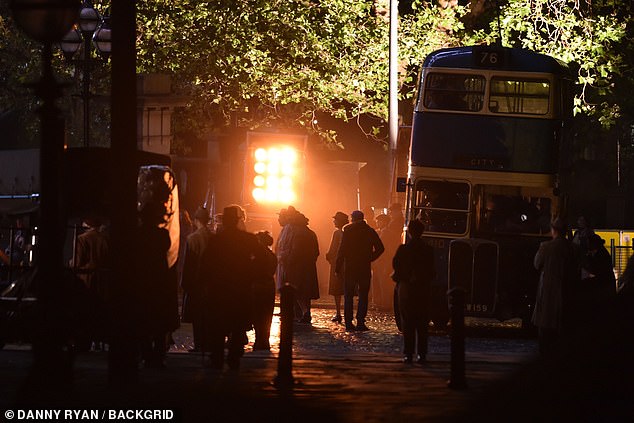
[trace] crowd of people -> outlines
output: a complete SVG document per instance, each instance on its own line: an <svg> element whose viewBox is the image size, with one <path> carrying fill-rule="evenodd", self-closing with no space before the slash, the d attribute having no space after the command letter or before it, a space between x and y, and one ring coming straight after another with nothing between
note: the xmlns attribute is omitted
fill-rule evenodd
<svg viewBox="0 0 634 423"><path fill-rule="evenodd" d="M252 234L245 230L246 213L240 206L232 205L223 210L220 226L213 232L208 228L209 214L205 209L199 209L194 215L194 231L188 236L184 249L181 284L184 294L183 319L192 323L194 336L194 351L208 352L210 356L209 366L220 369L226 363L231 369L237 369L247 341L245 332L253 328L255 332L254 350L270 350L269 338L276 293L286 286L294 287L294 316L296 324L311 324L311 302L320 297L317 267L317 259L320 254L318 237L309 225L309 218L292 206L279 210L278 217L280 231L274 243L272 235L265 231ZM372 293L375 302L383 301L383 305L391 305L395 297L391 258L399 245L404 221L398 204L386 215L379 215L380 226L376 229L369 224L361 210L355 210L349 215L339 210L333 217L334 230L326 258L330 266L328 293L335 298L336 313L331 321L345 324L346 331L369 331L366 321L373 277L380 287ZM408 341L422 325L410 323L423 317L417 314L405 317ZM415 301L415 295L403 294L402 303ZM411 260L405 264L399 262L398 266L405 268L412 264ZM355 316L354 297L358 299ZM411 271L401 269L402 274ZM423 283L431 283L427 277Z"/></svg>
<svg viewBox="0 0 634 423"><path fill-rule="evenodd" d="M534 258L534 266L541 272L532 322L538 329L540 353L546 358L556 358L574 351L578 354L594 354L616 339L627 340L630 335L622 336L632 329L631 309L633 305L631 273L634 272L634 258L629 260L625 271L619 281L621 285L618 291L611 257L604 245L605 241L594 232L584 217L580 217L577 222L577 229L572 236L565 220L557 218L551 222L551 240L542 242Z"/></svg>
<svg viewBox="0 0 634 423"><path fill-rule="evenodd" d="M134 275L147 295L139 299L141 330L139 348L140 356L147 367L164 367L171 334L182 321L192 323L194 346L190 351L209 354L209 367L238 369L248 339L245 332L255 329L254 350L270 350L270 335L276 294L286 285L294 288L294 317L297 324L311 324L311 302L320 297L317 266L320 250L317 234L309 227L309 218L291 205L278 212L279 233L275 240L269 231L251 233L246 230L246 211L237 204L223 208L212 229L210 212L201 206L193 215L190 231L184 224L179 266L168 266L169 234L161 226L165 217L164 210L147 207L140 211L139 254ZM403 362L424 363L426 359L431 287L436 272L433 248L423 242L424 222L415 219L408 222L405 243L400 242L405 221L399 204L384 214L366 216L363 211L355 210L348 214L338 210L332 217L334 228L325 258L330 267L327 293L334 297L335 311L332 322L345 325L345 331L369 331L366 321L370 299L376 306L394 310L398 326L403 335ZM572 237L565 222L558 218L551 222L552 240L541 243L533 264L540 274L532 322L538 328L540 352L549 357L573 340L594 337L613 322L617 313L628 313L626 294L631 292L634 258L621 279L625 281L618 297L611 258L602 240L581 217L577 223L578 229ZM96 219L84 219L85 233L78 238L75 265L83 282L96 296L105 297L104 284L95 269L108 266L108 242ZM183 300L179 311L179 284Z"/></svg>

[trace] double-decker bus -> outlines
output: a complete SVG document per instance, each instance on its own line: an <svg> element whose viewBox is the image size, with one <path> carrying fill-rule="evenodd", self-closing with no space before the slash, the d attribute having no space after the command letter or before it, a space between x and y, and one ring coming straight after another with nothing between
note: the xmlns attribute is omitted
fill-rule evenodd
<svg viewBox="0 0 634 423"><path fill-rule="evenodd" d="M560 157L569 137L569 122L572 115L572 79L567 66L554 58L523 49L488 46L472 46L441 49L430 54L422 65L413 120L408 173L406 214L408 219L420 218L426 225L424 239L435 248L437 276L433 284L434 305L431 318L441 323L447 319L447 290L459 286L466 290L466 315L498 318L529 317L539 275L533 267L533 258L540 242L549 237L551 219L562 212L563 202L559 173Z"/></svg>

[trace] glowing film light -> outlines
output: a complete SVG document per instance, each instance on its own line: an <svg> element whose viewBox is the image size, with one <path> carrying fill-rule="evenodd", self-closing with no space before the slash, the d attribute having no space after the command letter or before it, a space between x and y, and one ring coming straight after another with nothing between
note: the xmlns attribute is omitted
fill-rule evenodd
<svg viewBox="0 0 634 423"><path fill-rule="evenodd" d="M268 148L258 147L253 152L253 158L255 161L253 166L254 174L252 181L254 187L251 193L254 200L259 203L293 203L297 198L296 188L297 182L293 177L298 174L297 170L299 155L296 149L286 146L278 146Z"/></svg>

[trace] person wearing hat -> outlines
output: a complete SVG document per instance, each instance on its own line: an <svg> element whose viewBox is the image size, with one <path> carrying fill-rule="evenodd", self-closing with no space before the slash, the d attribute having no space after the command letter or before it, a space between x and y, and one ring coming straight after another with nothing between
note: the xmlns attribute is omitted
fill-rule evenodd
<svg viewBox="0 0 634 423"><path fill-rule="evenodd" d="M326 254L326 259L330 265L330 269L328 294L333 296L335 301L336 313L334 317L333 315L332 321L338 323L342 323L341 304L341 296L344 295L344 284L342 279L335 273L336 265L336 261L343 233L342 228L349 223L348 215L338 210L332 218L335 229L333 232L329 248Z"/></svg>
<svg viewBox="0 0 634 423"><path fill-rule="evenodd" d="M545 356L552 356L561 346L562 336L568 328L569 315L564 314L568 309L563 305L571 300L567 296L574 285L578 283L580 271L576 253L571 243L565 236L567 229L565 222L561 218L557 218L551 222L551 232L552 240L542 242L534 258L534 266L541 273L536 296L536 302L532 317L532 323L538 328L540 353Z"/></svg>
<svg viewBox="0 0 634 423"><path fill-rule="evenodd" d="M184 294L182 312L182 321L192 323L194 347L190 352L194 352L203 351L203 315L205 307L204 292L198 274L203 253L211 241L214 235L208 227L209 218L210 218L208 210L200 206L194 213L194 220L193 224L195 229L187 238L183 263L183 272L181 284Z"/></svg>
<svg viewBox="0 0 634 423"><path fill-rule="evenodd" d="M205 344L210 353L209 366L215 370L222 370L225 362L225 338L228 338L226 362L231 370L239 370L240 360L244 353L244 341L246 337L246 331L253 322L250 313L253 309L253 279L257 263L264 261L264 250L255 235L244 230L246 214L243 208L237 205L231 205L223 208L222 221L223 229L215 235L203 255L201 275L207 294L205 322Z"/></svg>
<svg viewBox="0 0 634 423"><path fill-rule="evenodd" d="M276 289L279 291L287 281L286 279L286 275L288 264L288 259L291 249L293 234L293 228L291 224L293 217L297 212L293 206L288 206L290 207L281 209L278 215L278 222L281 228L282 228L276 242L274 251L277 257L278 263L276 274Z"/></svg>
<svg viewBox="0 0 634 423"><path fill-rule="evenodd" d="M286 260L286 278L285 282L290 284L295 287L295 315L298 323L310 324L312 320L311 311L311 300L319 298L319 288L316 262L319 255L319 248L317 235L309 226L309 219L298 211L289 217L292 230L292 236L290 250Z"/></svg>
<svg viewBox="0 0 634 423"><path fill-rule="evenodd" d="M356 210L351 213L352 222L344 227L341 243L336 262L336 273L344 278L344 318L347 331L352 331L356 330L363 331L369 330L365 323L368 307L368 294L370 289L371 273L371 263L379 257L384 251L384 247L376 231L365 222L363 211ZM353 325L353 299L357 291L359 296L356 318L357 326Z"/></svg>

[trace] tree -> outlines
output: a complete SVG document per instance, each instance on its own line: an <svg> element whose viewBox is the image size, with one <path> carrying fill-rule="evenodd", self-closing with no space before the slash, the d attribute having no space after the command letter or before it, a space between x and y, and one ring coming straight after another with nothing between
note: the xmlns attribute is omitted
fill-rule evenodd
<svg viewBox="0 0 634 423"><path fill-rule="evenodd" d="M17 138L22 142L23 148L37 145L37 134L39 130L39 126L34 118L36 105L33 100L33 92L26 91L26 84L37 81L39 77L40 61L40 46L21 33L15 26L9 17L10 13L7 5L5 1L0 6L0 123L4 137L3 148L17 147Z"/></svg>
<svg viewBox="0 0 634 423"><path fill-rule="evenodd" d="M187 0L142 0L137 3L138 33L138 72L172 73L179 94L188 96L191 100L174 125L197 133L230 127L300 129L318 134L330 145L343 146L337 134L321 127L315 116L323 114L359 124L370 139L385 142L375 126L383 126L387 118L388 80L388 2L384 0L227 0L209 1ZM592 126L594 134L600 134L603 127L628 127L632 119L632 101L627 94L633 85L631 3L618 1L563 0L433 1L412 0L403 3L399 32L401 97L405 102L413 99L418 68L429 52L442 47L501 42L504 46L522 47L548 54L571 64L577 75L576 113ZM32 76L37 68L37 48L12 29L7 8L0 7L0 57L3 62L0 93L5 108L14 108L29 102L20 83L25 76ZM364 125L361 116L375 116L379 124ZM110 1L104 0L96 6L103 11ZM71 71L59 61L60 70L67 74Z"/></svg>
<svg viewBox="0 0 634 423"><path fill-rule="evenodd" d="M179 88L191 96L187 127L239 125L249 128L273 126L286 128L301 127L319 133L329 141L337 141L336 134L323 132L314 118L317 111L350 121L368 113L386 121L388 88L387 57L388 29L387 2L341 0L305 1L248 0L211 2L180 1L143 1L139 6L139 71L168 71L178 75ZM627 46L626 25L630 6L614 1L601 2L546 0L512 0L493 2L474 0L469 7L454 1L411 1L404 8L408 13L400 18L401 98L410 100L414 95L417 68L431 51L443 47L500 42L504 45L527 48L553 56L571 64L578 75L576 113L590 118L605 127L613 125L622 115L621 99L614 90L615 81L628 70L619 46ZM369 137L379 132L365 127Z"/></svg>
<svg viewBox="0 0 634 423"><path fill-rule="evenodd" d="M3 147L33 148L39 146L39 125L36 112L38 105L33 85L39 80L42 66L41 59L41 45L25 36L22 31L15 26L7 2L1 2L0 7L0 89L0 124L6 139ZM80 96L72 94L80 91L82 74L80 66L71 65L63 59L61 51L54 49L53 67L55 76L62 85L65 96L59 100L58 104L66 116L67 142L70 146L82 145L82 112ZM106 146L109 138L109 110L104 105L105 101L97 102L106 95L94 95L91 101L93 106L91 115L92 137L92 145ZM93 67L92 93L109 93L109 69L107 65ZM4 131L6 125L19 127L16 131ZM102 14L107 5L97 5Z"/></svg>
<svg viewBox="0 0 634 423"><path fill-rule="evenodd" d="M205 2L178 0L174 1L144 1L139 4L139 72L170 72L177 76L177 87L191 97L188 125L200 127L204 126L225 127L232 124L249 128L274 126L280 128L303 128L321 133L337 143L336 134L321 131L314 117L317 110L345 120L356 119L362 112L387 117L387 27L382 18L375 15L372 2L332 0L318 2L278 0L248 0Z"/></svg>

